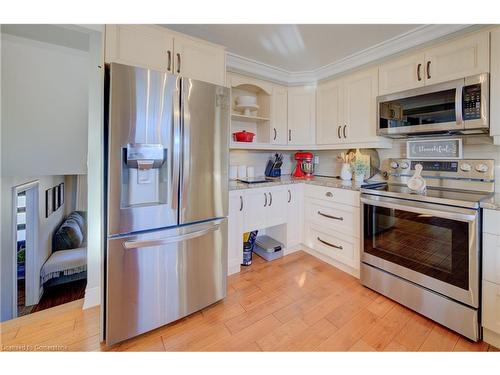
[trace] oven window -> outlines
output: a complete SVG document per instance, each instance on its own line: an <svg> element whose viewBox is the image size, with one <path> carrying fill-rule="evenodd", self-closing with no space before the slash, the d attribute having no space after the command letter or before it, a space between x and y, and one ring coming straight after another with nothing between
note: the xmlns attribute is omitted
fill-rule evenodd
<svg viewBox="0 0 500 375"><path fill-rule="evenodd" d="M427 215L369 205L364 205L364 252L420 273L467 290L469 289L469 246L468 223Z"/></svg>
<svg viewBox="0 0 500 375"><path fill-rule="evenodd" d="M392 128L422 125L436 124L452 122L456 122L455 101L455 89L451 89L442 91L380 103L380 128Z"/></svg>

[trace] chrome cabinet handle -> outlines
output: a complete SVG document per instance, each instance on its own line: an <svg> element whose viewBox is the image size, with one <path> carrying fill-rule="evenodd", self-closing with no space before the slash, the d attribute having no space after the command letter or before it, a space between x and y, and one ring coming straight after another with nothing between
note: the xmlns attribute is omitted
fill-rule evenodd
<svg viewBox="0 0 500 375"><path fill-rule="evenodd" d="M347 125L344 125L343 130L343 137L346 138L346 129Z"/></svg>
<svg viewBox="0 0 500 375"><path fill-rule="evenodd" d="M244 204L243 199L243 198L244 197L240 196L240 210L238 211L242 211L243 209Z"/></svg>
<svg viewBox="0 0 500 375"><path fill-rule="evenodd" d="M342 250L344 248L341 246L335 245L323 240L319 237L317 237L317 240L322 243L328 246L338 249Z"/></svg>
<svg viewBox="0 0 500 375"><path fill-rule="evenodd" d="M180 73L181 67L181 57L180 53L175 54L177 55L177 73Z"/></svg>
<svg viewBox="0 0 500 375"><path fill-rule="evenodd" d="M417 80L420 81L422 80L421 75L421 69L422 65L420 62L417 66Z"/></svg>
<svg viewBox="0 0 500 375"><path fill-rule="evenodd" d="M265 199L264 207L267 207L268 201L267 197L267 193L264 193Z"/></svg>
<svg viewBox="0 0 500 375"><path fill-rule="evenodd" d="M329 198L333 197L333 194L331 192L329 192L325 193L326 198L327 197L331 197Z"/></svg>
<svg viewBox="0 0 500 375"><path fill-rule="evenodd" d="M426 69L427 75L427 79L431 79L430 69L431 61L429 61L431 60L427 61Z"/></svg>
<svg viewBox="0 0 500 375"><path fill-rule="evenodd" d="M289 141L291 141L292 133L291 129L289 129L288 133L289 131Z"/></svg>
<svg viewBox="0 0 500 375"><path fill-rule="evenodd" d="M276 128L273 128L274 134L273 140L276 140L277 136L277 132Z"/></svg>
<svg viewBox="0 0 500 375"><path fill-rule="evenodd" d="M339 140L340 138L341 140L341 133L340 135L341 130L341 126L339 124L337 131Z"/></svg>
<svg viewBox="0 0 500 375"><path fill-rule="evenodd" d="M288 203L290 203L292 198L291 193L291 192L288 188L288 192L289 198L288 199Z"/></svg>
<svg viewBox="0 0 500 375"><path fill-rule="evenodd" d="M269 206L273 205L272 204L272 194L273 193L269 192L270 202L269 201Z"/></svg>
<svg viewBox="0 0 500 375"><path fill-rule="evenodd" d="M171 57L171 52L169 49L167 52L167 71L171 72L171 63L172 58L171 60L172 55Z"/></svg>
<svg viewBox="0 0 500 375"><path fill-rule="evenodd" d="M344 217L339 217L326 214L321 212L322 211L317 211L318 214L327 218L333 219L341 221L345 220L342 218Z"/></svg>
<svg viewBox="0 0 500 375"><path fill-rule="evenodd" d="M183 241L199 237L219 229L220 225L221 224L217 224L209 228L194 232L175 236L168 237L156 240L147 240L127 241L123 243L124 248L128 250L149 247L153 247L165 245L172 243Z"/></svg>

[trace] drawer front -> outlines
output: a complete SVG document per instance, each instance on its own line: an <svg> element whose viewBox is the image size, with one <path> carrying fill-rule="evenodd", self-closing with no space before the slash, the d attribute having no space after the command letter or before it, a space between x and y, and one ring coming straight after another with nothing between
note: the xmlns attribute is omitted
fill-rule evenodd
<svg viewBox="0 0 500 375"><path fill-rule="evenodd" d="M487 280L494 283L500 284L500 236L496 236L488 233L483 233L483 279Z"/></svg>
<svg viewBox="0 0 500 375"><path fill-rule="evenodd" d="M500 334L500 285L499 285L483 280L482 286L483 286L482 323L484 327L493 331Z"/></svg>
<svg viewBox="0 0 500 375"><path fill-rule="evenodd" d="M305 217L307 221L317 224L330 229L335 230L354 237L359 238L360 228L360 223L359 208L331 202L326 202L310 198L305 200Z"/></svg>
<svg viewBox="0 0 500 375"><path fill-rule="evenodd" d="M305 196L311 198L323 200L327 202L333 202L352 206L359 207L359 192L343 189L323 187L324 186L305 185Z"/></svg>
<svg viewBox="0 0 500 375"><path fill-rule="evenodd" d="M327 256L351 267L359 270L359 239L347 236L339 232L328 229L313 223L307 222L305 226L306 234L306 245L311 248Z"/></svg>
<svg viewBox="0 0 500 375"><path fill-rule="evenodd" d="M497 224L500 222L500 211L494 210L484 209L483 212L483 232L498 235L500 236L500 225Z"/></svg>

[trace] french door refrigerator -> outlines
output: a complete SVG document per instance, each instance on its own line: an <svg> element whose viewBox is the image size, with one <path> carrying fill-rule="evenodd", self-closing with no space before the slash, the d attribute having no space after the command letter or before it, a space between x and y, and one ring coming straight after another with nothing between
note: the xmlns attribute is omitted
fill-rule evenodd
<svg viewBox="0 0 500 375"><path fill-rule="evenodd" d="M226 293L227 256L228 166L228 153L230 106L229 92L227 88L167 73L112 63L106 68L105 143L106 208L107 212L107 245L105 254L104 337L108 345L127 339L171 322L197 311L225 297Z"/></svg>

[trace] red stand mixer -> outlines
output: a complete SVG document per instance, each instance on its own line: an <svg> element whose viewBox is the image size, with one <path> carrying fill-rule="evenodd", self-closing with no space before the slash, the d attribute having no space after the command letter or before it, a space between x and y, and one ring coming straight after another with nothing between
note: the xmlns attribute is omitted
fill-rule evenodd
<svg viewBox="0 0 500 375"><path fill-rule="evenodd" d="M293 173L293 177L298 178L312 178L314 171L314 165L313 161L314 157L313 153L309 152L296 152L294 156L297 163L295 169Z"/></svg>

